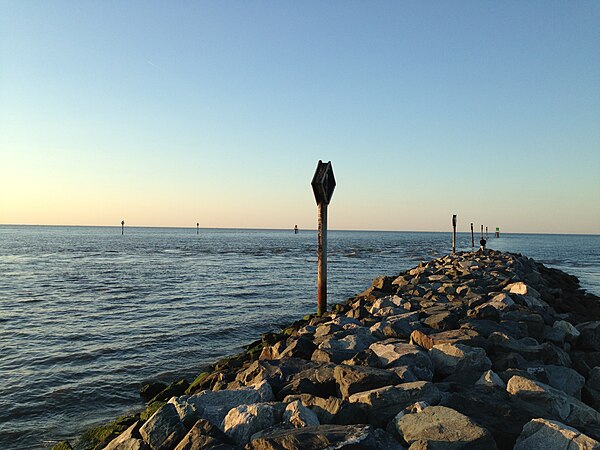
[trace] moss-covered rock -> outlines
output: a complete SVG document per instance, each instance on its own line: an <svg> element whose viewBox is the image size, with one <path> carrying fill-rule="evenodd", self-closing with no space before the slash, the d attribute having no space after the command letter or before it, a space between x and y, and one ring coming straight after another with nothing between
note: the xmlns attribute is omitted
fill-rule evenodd
<svg viewBox="0 0 600 450"><path fill-rule="evenodd" d="M210 375L210 372L203 372L197 376L195 380L191 383L189 387L186 389L185 394L192 394L196 392L202 385L203 381Z"/></svg>
<svg viewBox="0 0 600 450"><path fill-rule="evenodd" d="M156 401L168 401L171 397L183 395L188 388L189 384L186 379L182 379L170 385L154 397L148 402L149 404Z"/></svg>
<svg viewBox="0 0 600 450"><path fill-rule="evenodd" d="M109 442L120 434L140 418L138 414L121 417L110 423L89 429L81 435L79 439L74 443L73 450L98 450L104 448Z"/></svg>
<svg viewBox="0 0 600 450"><path fill-rule="evenodd" d="M73 450L73 448L70 444L70 443L66 441L63 441L58 443L51 448L51 450Z"/></svg>
<svg viewBox="0 0 600 450"><path fill-rule="evenodd" d="M167 402L158 400L159 401L153 401L149 403L147 407L144 411L140 413L139 418L141 422L145 422L146 421L159 409L166 404L166 403Z"/></svg>

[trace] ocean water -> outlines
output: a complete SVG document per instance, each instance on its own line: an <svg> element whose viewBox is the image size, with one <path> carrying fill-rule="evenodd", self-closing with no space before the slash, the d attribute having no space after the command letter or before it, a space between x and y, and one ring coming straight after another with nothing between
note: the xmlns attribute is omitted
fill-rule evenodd
<svg viewBox="0 0 600 450"><path fill-rule="evenodd" d="M118 227L0 226L0 449L45 449L62 439L72 439L87 428L144 407L137 391L143 382L153 380L173 381L180 376L191 380L204 367L219 358L234 353L266 331L274 330L316 310L316 258L317 236L315 231L261 230L203 229L143 228L126 228L123 237ZM450 233L374 232L330 231L328 267L329 303L340 302L367 288L376 275L395 275L424 261L450 253ZM583 287L600 296L600 236L503 234L499 239L490 237L489 248L521 253L580 277ZM470 233L458 233L458 250L471 250Z"/></svg>

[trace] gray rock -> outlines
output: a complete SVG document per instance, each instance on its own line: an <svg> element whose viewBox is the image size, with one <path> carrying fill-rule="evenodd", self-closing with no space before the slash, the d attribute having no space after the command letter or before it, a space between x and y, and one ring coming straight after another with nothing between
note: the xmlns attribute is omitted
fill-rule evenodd
<svg viewBox="0 0 600 450"><path fill-rule="evenodd" d="M398 432L407 443L411 444L411 449L446 450L462 449L469 450L493 450L497 448L494 440L490 433L468 417L450 408L439 406L428 406L419 412L400 416L395 422L396 427Z"/></svg>
<svg viewBox="0 0 600 450"><path fill-rule="evenodd" d="M398 384L401 380L394 372L383 369L372 368L365 366L352 366L340 365L335 367L334 372L334 377L337 383L342 398L346 398L355 393L385 386Z"/></svg>
<svg viewBox="0 0 600 450"><path fill-rule="evenodd" d="M539 293L534 289L523 282L518 282L512 283L505 287L504 290L510 293L516 294L524 296L531 295L536 297L540 297Z"/></svg>
<svg viewBox="0 0 600 450"><path fill-rule="evenodd" d="M428 326L435 329L440 330L446 330L451 328L455 328L458 324L458 319L456 315L449 311L444 311L432 315L426 318L423 322Z"/></svg>
<svg viewBox="0 0 600 450"><path fill-rule="evenodd" d="M139 421L137 421L133 424L117 437L110 442L103 450L144 450L149 448L143 440L139 439L138 435Z"/></svg>
<svg viewBox="0 0 600 450"><path fill-rule="evenodd" d="M432 383L424 381L417 381L419 382L405 383L394 386L389 386L351 395L348 400L351 403L359 404L367 414L370 423L376 426L383 427L399 412L407 406L419 401L423 401L431 405L437 404L440 399L440 393L437 387Z"/></svg>
<svg viewBox="0 0 600 450"><path fill-rule="evenodd" d="M529 410L536 416L543 416L556 419L567 424L578 428L595 427L600 426L600 415L597 411L573 397L569 396L563 392L541 382L532 380L519 376L514 376L507 382L507 391L515 398L522 401L522 405Z"/></svg>
<svg viewBox="0 0 600 450"><path fill-rule="evenodd" d="M489 305L500 311L504 311L510 309L514 307L515 303L512 298L508 294L504 293L499 293L490 300Z"/></svg>
<svg viewBox="0 0 600 450"><path fill-rule="evenodd" d="M447 375L453 374L457 372L476 372L480 373L491 369L491 361L487 357L484 349L461 344L437 344L430 350L430 355L433 362L436 374Z"/></svg>
<svg viewBox="0 0 600 450"><path fill-rule="evenodd" d="M309 407L317 416L321 424L337 424L344 425L365 423L367 420L366 413L357 405L335 397L324 398L306 394L287 396L283 401L288 402L296 400L300 400L304 406Z"/></svg>
<svg viewBox="0 0 600 450"><path fill-rule="evenodd" d="M260 403L256 404L242 405L233 408L228 412L223 421L223 431L239 445L245 445L250 439L252 435L275 424L277 420L275 407L269 404Z"/></svg>
<svg viewBox="0 0 600 450"><path fill-rule="evenodd" d="M321 424L316 414L311 410L303 405L300 400L296 400L287 405L283 414L283 420L296 428L311 426L317 426Z"/></svg>
<svg viewBox="0 0 600 450"><path fill-rule="evenodd" d="M577 330L581 333L577 341L577 348L600 351L600 321L592 321L583 323L577 325Z"/></svg>
<svg viewBox="0 0 600 450"><path fill-rule="evenodd" d="M575 398L581 399L581 390L585 383L585 378L574 370L563 366L545 365L543 366L527 368L527 372L533 376L537 380L547 384L554 388L558 389Z"/></svg>
<svg viewBox="0 0 600 450"><path fill-rule="evenodd" d="M184 426L188 429L198 420L202 411L198 411L195 406L187 401L190 396L188 395L184 395L179 397L172 397L168 403L173 404Z"/></svg>
<svg viewBox="0 0 600 450"><path fill-rule="evenodd" d="M418 346L401 342L397 340L387 340L372 344L370 348L379 358L383 366L388 368L402 366L409 366L414 374L421 380L430 381L433 376L433 365L428 353L423 350Z"/></svg>
<svg viewBox="0 0 600 450"><path fill-rule="evenodd" d="M247 386L253 385L266 380L275 392L279 391L283 385L289 382L292 377L300 372L308 369L321 367L321 363L307 361L302 358L289 358L274 360L261 360L253 362L247 369L238 373L235 380Z"/></svg>
<svg viewBox="0 0 600 450"><path fill-rule="evenodd" d="M517 441L514 450L599 450L600 446L599 442L587 436L576 429L563 424L557 421L549 420L541 418L536 418L527 423Z"/></svg>
<svg viewBox="0 0 600 450"><path fill-rule="evenodd" d="M399 450L403 448L393 437L381 430L377 430L367 425L322 425L310 427L275 431L252 440L247 447L250 450L314 450L354 448L364 450Z"/></svg>
<svg viewBox="0 0 600 450"><path fill-rule="evenodd" d="M497 387L502 389L506 389L506 384L496 373L491 370L487 370L489 371L484 372L478 380L476 384L488 386L493 387Z"/></svg>
<svg viewBox="0 0 600 450"><path fill-rule="evenodd" d="M232 390L210 391L204 391L189 397L186 401L193 406L200 416L199 418L204 418L216 426L221 427L223 420L229 411L237 406L257 403L268 402L274 400L273 393L267 381L256 384L256 388L248 388Z"/></svg>
<svg viewBox="0 0 600 450"><path fill-rule="evenodd" d="M370 329L373 334L381 338L400 338L407 339L414 330L422 329L423 327L419 320L419 312L417 311L388 317L374 324Z"/></svg>
<svg viewBox="0 0 600 450"><path fill-rule="evenodd" d="M294 357L310 360L312 354L316 348L316 346L309 337L304 336L300 336L291 343L280 353L279 358Z"/></svg>
<svg viewBox="0 0 600 450"><path fill-rule="evenodd" d="M183 439L182 439L174 450L240 450L229 437L219 429L209 422L203 419L199 419L192 427Z"/></svg>
<svg viewBox="0 0 600 450"><path fill-rule="evenodd" d="M564 342L568 342L572 343L577 340L581 333L575 326L568 322L563 320L558 320L553 323L552 329L552 336L554 341L560 343Z"/></svg>
<svg viewBox="0 0 600 450"><path fill-rule="evenodd" d="M161 450L171 448L185 436L187 431L180 419L177 410L173 404L167 403L153 414L144 424L139 431L145 442L148 443L152 450Z"/></svg>

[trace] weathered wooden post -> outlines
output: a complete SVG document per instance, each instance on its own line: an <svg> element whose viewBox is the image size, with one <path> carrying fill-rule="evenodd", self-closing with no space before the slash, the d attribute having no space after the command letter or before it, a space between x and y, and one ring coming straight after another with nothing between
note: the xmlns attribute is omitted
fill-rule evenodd
<svg viewBox="0 0 600 450"><path fill-rule="evenodd" d="M453 232L452 235L452 254L455 254L456 233L456 226L457 216L453 214L452 219Z"/></svg>
<svg viewBox="0 0 600 450"><path fill-rule="evenodd" d="M488 226L485 227L485 232L486 240L489 239L488 228Z"/></svg>
<svg viewBox="0 0 600 450"><path fill-rule="evenodd" d="M198 221L196 225L197 227L197 236L199 233L199 223Z"/></svg>
<svg viewBox="0 0 600 450"><path fill-rule="evenodd" d="M481 226L481 239L485 238L484 237L484 229L483 231L484 226L482 224Z"/></svg>
<svg viewBox="0 0 600 450"><path fill-rule="evenodd" d="M123 220L121 221L122 231L122 236L124 233L124 229L125 221Z"/></svg>
<svg viewBox="0 0 600 450"><path fill-rule="evenodd" d="M471 228L472 242L472 249L474 249L474 230L473 223L470 224Z"/></svg>
<svg viewBox="0 0 600 450"><path fill-rule="evenodd" d="M327 209L334 191L336 185L331 162L323 163L320 159L311 183L313 191L318 207L318 313L320 317L327 309Z"/></svg>

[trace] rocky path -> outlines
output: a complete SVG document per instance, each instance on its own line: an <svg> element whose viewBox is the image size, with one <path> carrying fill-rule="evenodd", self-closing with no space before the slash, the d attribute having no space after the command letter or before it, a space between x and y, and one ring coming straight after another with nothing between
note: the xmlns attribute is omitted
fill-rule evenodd
<svg viewBox="0 0 600 450"><path fill-rule="evenodd" d="M486 253L462 253L430 261L395 277L378 277L369 289L320 317L308 317L277 333L267 333L243 353L220 361L190 385L183 381L164 388L149 401L147 410L88 432L75 443L73 448L179 450L206 449L483 449L600 449L600 299L581 290L576 278L520 255L490 251ZM72 448L66 442L54 449ZM157 386L148 386L147 396Z"/></svg>

